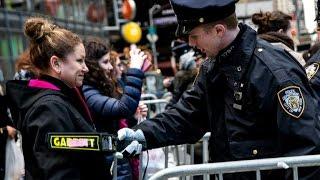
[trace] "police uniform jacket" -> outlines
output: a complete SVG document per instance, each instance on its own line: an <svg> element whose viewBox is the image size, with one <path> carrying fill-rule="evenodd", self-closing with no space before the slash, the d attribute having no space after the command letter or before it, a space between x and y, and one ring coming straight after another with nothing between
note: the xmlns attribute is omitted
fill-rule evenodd
<svg viewBox="0 0 320 180"><path fill-rule="evenodd" d="M305 68L310 84L314 90L316 94L320 97L320 74L319 70L320 64L320 51L318 51L308 60L306 65Z"/></svg>
<svg viewBox="0 0 320 180"><path fill-rule="evenodd" d="M319 119L318 115L319 107L310 88L303 68L289 53L282 49L278 49L265 41L256 38L256 32L246 25L239 24L240 32L234 41L228 47L221 51L215 59L207 60L203 63L197 79L192 89L185 92L177 104L163 113L150 120L140 124L134 129L141 129L146 137L148 149L171 144L193 143L200 139L206 131L211 132L210 145L210 160L214 162L225 161L300 155L319 153L320 133Z"/></svg>
<svg viewBox="0 0 320 180"><path fill-rule="evenodd" d="M53 151L48 148L47 133L50 132L95 132L93 124L86 112L74 90L65 85L62 81L49 76L42 76L38 82L31 85L30 81L24 81L16 80L7 82L7 93L9 101L9 106L15 123L17 127L21 132L22 136L22 144L25 161L25 167L26 179L105 179L112 178L107 174L110 171L105 168L104 159L101 154L93 153L69 151Z"/></svg>

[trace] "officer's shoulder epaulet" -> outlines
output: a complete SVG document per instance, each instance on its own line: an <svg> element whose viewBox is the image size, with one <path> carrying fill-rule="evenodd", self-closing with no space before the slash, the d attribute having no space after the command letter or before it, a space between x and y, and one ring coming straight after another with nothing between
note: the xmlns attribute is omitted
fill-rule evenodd
<svg viewBox="0 0 320 180"><path fill-rule="evenodd" d="M280 83L289 81L293 77L290 77L288 73L285 69L284 67L285 61L284 63L284 58L288 58L288 56L281 53L285 53L280 50L281 49L278 50L270 44L262 41L262 43L258 43L254 51L255 56L265 65Z"/></svg>
<svg viewBox="0 0 320 180"><path fill-rule="evenodd" d="M312 55L308 61L307 65L308 64L310 64L315 62L320 63L320 50L319 50L314 54Z"/></svg>

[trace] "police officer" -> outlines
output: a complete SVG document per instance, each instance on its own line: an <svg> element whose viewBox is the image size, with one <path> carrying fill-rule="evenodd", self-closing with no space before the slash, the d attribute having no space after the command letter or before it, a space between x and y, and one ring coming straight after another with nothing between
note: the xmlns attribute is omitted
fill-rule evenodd
<svg viewBox="0 0 320 180"><path fill-rule="evenodd" d="M209 57L202 65L197 79L192 89L184 93L177 104L150 120L145 121L131 129L123 129L118 132L119 139L146 141L147 149L175 144L193 143L200 139L207 131L212 133L210 140L210 162L217 162L302 155L319 153L320 135L319 107L309 84L304 70L285 50L276 48L265 41L257 38L256 32L245 24L238 24L235 12L235 0L226 0L222 1L214 0L171 0L171 4L177 17L178 23L177 35L188 37L189 45L197 47ZM264 179L285 179L292 175L288 172L276 172L262 172ZM243 173L235 175L225 175L224 179L255 179L255 173ZM140 153L141 147L137 141L133 141L123 152L128 153ZM318 179L316 168L311 171L299 171L300 179L314 178Z"/></svg>
<svg viewBox="0 0 320 180"><path fill-rule="evenodd" d="M310 84L314 90L316 94L320 97L320 74L319 70L320 64L320 51L318 50L307 62L307 63L305 66L305 68Z"/></svg>
<svg viewBox="0 0 320 180"><path fill-rule="evenodd" d="M312 87L315 91L318 96L320 97L320 74L319 70L320 64L320 50L319 50L314 54L313 54L309 60L308 59L306 66L305 64L306 73ZM317 31L320 31L320 0L318 0L317 4L318 8L318 11L316 19L317 21L318 27Z"/></svg>

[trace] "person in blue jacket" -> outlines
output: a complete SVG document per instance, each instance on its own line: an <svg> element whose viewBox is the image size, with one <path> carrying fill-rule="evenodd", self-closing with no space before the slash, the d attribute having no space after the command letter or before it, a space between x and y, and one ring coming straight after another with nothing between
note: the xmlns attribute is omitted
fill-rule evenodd
<svg viewBox="0 0 320 180"><path fill-rule="evenodd" d="M130 117L134 116L139 105L141 93L142 81L144 77L144 73L141 69L144 61L146 57L143 52L138 49L132 49L130 53L131 57L131 62L129 68L126 73L126 84L122 89L117 80L117 75L116 62L118 57L116 53L110 50L107 45L98 39L94 38L95 39L90 39L85 43L86 55L86 63L89 69L89 73L85 75L84 84L82 89L87 103L93 115L97 130L101 132L107 132L114 135L120 127L120 123L125 119L133 119ZM128 162L126 159L118 161L118 179L130 179L132 173ZM111 155L107 157L107 162L111 167L112 157ZM140 107L142 111L146 111L146 105Z"/></svg>

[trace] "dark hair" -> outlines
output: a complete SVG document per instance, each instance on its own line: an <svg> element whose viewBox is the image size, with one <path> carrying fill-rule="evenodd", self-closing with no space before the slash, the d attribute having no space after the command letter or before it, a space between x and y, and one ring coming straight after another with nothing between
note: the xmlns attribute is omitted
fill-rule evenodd
<svg viewBox="0 0 320 180"><path fill-rule="evenodd" d="M113 51L111 51L107 45L100 39L96 38L90 38L84 42L85 49L86 53L85 61L87 66L89 70L89 72L85 74L84 83L84 84L88 84L94 86L105 95L108 96L117 98L121 95L121 91L118 85L115 71L115 67L117 55L118 54ZM114 68L113 72L111 72L111 77L106 77L104 71L99 65L98 61L105 55L108 54L109 52L110 58L110 62Z"/></svg>
<svg viewBox="0 0 320 180"><path fill-rule="evenodd" d="M33 17L26 20L24 26L24 32L26 36L30 38L30 59L33 65L40 70L47 71L49 67L49 62L50 58L54 55L62 59L66 57L70 52L74 51L74 47L83 42L78 35L68 30L59 27L53 24L47 20L43 18L37 17Z"/></svg>
<svg viewBox="0 0 320 180"><path fill-rule="evenodd" d="M254 24L258 26L257 34L261 34L269 32L276 32L281 29L283 29L284 32L288 31L290 28L290 22L292 19L292 17L291 16L280 11L267 12L263 13L261 10L259 13L256 13L252 15L252 21Z"/></svg>

